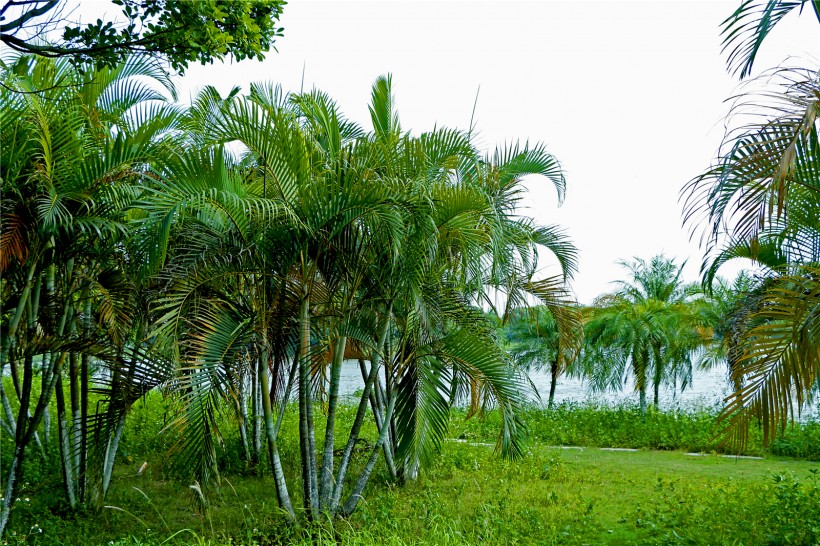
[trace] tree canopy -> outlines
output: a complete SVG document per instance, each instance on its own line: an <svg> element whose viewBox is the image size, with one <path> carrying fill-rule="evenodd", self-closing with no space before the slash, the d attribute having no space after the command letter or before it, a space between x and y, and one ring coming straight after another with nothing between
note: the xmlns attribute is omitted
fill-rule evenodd
<svg viewBox="0 0 820 546"><path fill-rule="evenodd" d="M9 0L0 9L0 42L17 51L47 57L69 57L75 65L93 64L99 67L113 68L134 53L162 57L180 74L193 62L209 63L230 55L236 60L251 59L261 60L284 30L277 24L286 3L282 0L218 0L193 2L181 0L111 0L122 12L114 21L101 19L88 23L71 23L63 0ZM61 33L60 39L50 43L39 40L44 33Z"/></svg>

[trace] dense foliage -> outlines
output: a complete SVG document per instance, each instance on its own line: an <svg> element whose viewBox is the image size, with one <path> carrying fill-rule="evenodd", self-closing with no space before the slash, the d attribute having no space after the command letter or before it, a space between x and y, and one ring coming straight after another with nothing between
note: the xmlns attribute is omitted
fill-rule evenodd
<svg viewBox="0 0 820 546"><path fill-rule="evenodd" d="M245 59L263 59L283 30L277 24L286 3L282 0L183 1L179 0L111 0L121 11L118 18L81 24L69 19L72 15L64 13L65 7L63 0L22 0L5 2L0 10L0 42L13 50L51 58L66 57L79 67L86 63L102 67L114 68L134 53L166 59L173 69L182 72L192 62L210 63L229 56L238 61ZM49 32L61 38L52 44L42 40Z"/></svg>
<svg viewBox="0 0 820 546"><path fill-rule="evenodd" d="M379 78L372 89L370 131L346 119L333 101L323 93L286 94L273 85L253 84L248 96L235 92L225 99L207 87L187 110L169 104L174 88L157 63L141 56L91 73L77 72L66 62L20 57L4 68L3 111L2 360L13 380L1 423L16 442L9 462L0 531L6 524L32 442L49 451L53 397L66 495L70 507L103 506L128 410L145 393L160 387L174 399L170 453L179 473L206 481L215 477L225 432L217 417L231 413L243 439L243 457L251 467L259 465L266 450L280 508L297 520L284 468L301 464L302 512L310 519L353 513L381 453L395 479L411 480L441 445L451 405L469 396L474 408L494 406L505 416L497 442L503 456L518 457L523 451L523 427L518 414L527 389L524 377L510 362L479 306L491 294L505 293L512 309L535 296L553 312L561 338L578 328L577 316L562 312L570 302L564 284L575 268L575 249L558 227L537 225L515 213L523 175L543 175L563 197L565 181L558 162L541 146L510 146L484 158L472 144L467 132L442 128L417 136L401 130L389 77ZM346 358L359 361L364 387L345 437L336 425L341 367ZM276 441L287 409L299 412L299 453L285 462ZM380 431L365 464L347 476L368 414ZM563 272L554 278L534 278L544 249L557 258ZM324 430L317 428L319 410L325 414ZM286 405L293 393L299 405ZM100 396L94 410L90 395Z"/></svg>

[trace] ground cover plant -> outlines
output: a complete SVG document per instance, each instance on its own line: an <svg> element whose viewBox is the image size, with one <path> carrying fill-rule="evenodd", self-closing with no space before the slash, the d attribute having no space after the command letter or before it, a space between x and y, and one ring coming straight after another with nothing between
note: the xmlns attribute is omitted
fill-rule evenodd
<svg viewBox="0 0 820 546"><path fill-rule="evenodd" d="M492 447L499 416L492 413L465 421L463 413L452 416L441 452L412 484L399 485L382 462L374 471L374 486L359 510L347 520L293 527L270 493L274 485L269 473L249 468L243 458L238 431L226 438L227 450L219 460L220 480L207 485L193 480L180 480L164 455L168 445L156 434L167 424L169 405L155 394L134 406L122 435L120 458L103 511L71 513L59 494L59 468L32 462L18 505L19 518L13 520L7 540L41 544L271 544L306 543L379 544L608 544L812 544L818 539L820 496L816 462L765 455L765 459L722 458L712 451L700 456L687 455L684 444L669 451L610 452L591 447L562 449L550 445L556 436L541 435L562 422L591 445L605 445L608 437L601 433L609 422L635 432L636 441L619 447L638 447L658 429L685 421L683 438L710 436L717 410L660 414L640 432L641 414L638 405L609 409L559 404L554 410L532 409L526 413L533 437L524 460L513 462L499 458ZM283 454L298 453L298 420L292 416L283 424L279 443ZM355 419L355 407L342 404L338 419L346 424ZM817 424L809 423L794 430L795 438L816 433ZM362 436L373 443L379 434L372 425ZM300 469L287 467L287 478L296 478ZM367 452L363 449L355 458L360 465ZM651 409L644 418L650 422L656 413Z"/></svg>

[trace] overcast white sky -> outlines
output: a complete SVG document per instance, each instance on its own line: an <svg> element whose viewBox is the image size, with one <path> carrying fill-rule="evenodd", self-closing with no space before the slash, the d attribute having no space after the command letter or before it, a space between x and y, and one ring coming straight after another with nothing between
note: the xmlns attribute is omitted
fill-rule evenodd
<svg viewBox="0 0 820 546"><path fill-rule="evenodd" d="M367 127L370 84L381 74L391 73L403 127L417 132L430 129L434 124L467 128L478 88L476 119L480 145L488 150L514 139L544 142L565 168L568 184L566 201L559 209L553 189L541 178L528 181L527 213L543 223L564 225L580 250L580 268L572 286L584 304L611 288L610 282L624 275L616 260L651 256L663 252L681 262L688 259L685 280L697 280L702 254L681 224L680 187L710 164L722 137L727 98L736 90L737 82L727 74L720 50L719 25L741 1L543 1L539 2L323 1L293 0L283 14L284 36L266 60L192 67L179 81L180 97L185 101L206 83L225 93L236 84L247 90L251 81L276 81L286 90L299 91L304 73L305 90L315 86L331 94L350 118ZM756 73L794 56L816 64L820 53L820 32L811 9L800 17L792 13L773 31L758 59ZM84 0L81 11L96 16L114 12L110 3Z"/></svg>

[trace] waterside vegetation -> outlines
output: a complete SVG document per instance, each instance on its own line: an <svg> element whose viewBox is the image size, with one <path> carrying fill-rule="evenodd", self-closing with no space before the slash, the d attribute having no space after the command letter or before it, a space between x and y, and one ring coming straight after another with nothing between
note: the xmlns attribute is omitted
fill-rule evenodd
<svg viewBox="0 0 820 546"><path fill-rule="evenodd" d="M436 128L418 135L402 127L389 74L375 79L364 125L349 119L331 97L319 90L290 93L269 82L221 93L207 86L185 106L178 105L175 84L161 60L139 48L145 40L171 40L156 54L179 69L226 55L259 59L280 34L281 1L243 2L236 21L221 1L204 4L123 1L124 13L159 21L112 34L109 23L67 29L59 47L14 38L26 25L56 8L56 1L33 0L0 7L0 39L24 52L0 60L0 227L0 537L10 541L262 543L344 541L352 543L616 542L811 544L819 540L817 473L809 462L734 460L676 453L595 451L603 447L817 458L817 422L795 420L813 402L820 379L820 186L820 73L813 67L780 67L749 79L757 52L773 26L797 7L820 18L820 3L748 0L722 23L729 68L748 81L734 107L715 163L681 189L685 223L705 249L699 286L683 285L680 263L664 255L627 260L618 288L585 308L573 300L570 283L578 268L578 251L560 225L540 225L518 212L526 177L554 187L560 204L567 186L560 162L542 144L513 142L488 153L476 146L475 129ZM724 366L734 391L720 411L660 411L660 388L687 389L695 369ZM635 384L637 408L556 405L555 384L562 373L584 378L596 393ZM530 407L530 371L548 370L552 382L545 407ZM723 263L739 258L751 260L760 270L729 283L717 276ZM363 389L343 398L340 372L347 361L358 367ZM191 32L213 41L187 41Z"/></svg>

